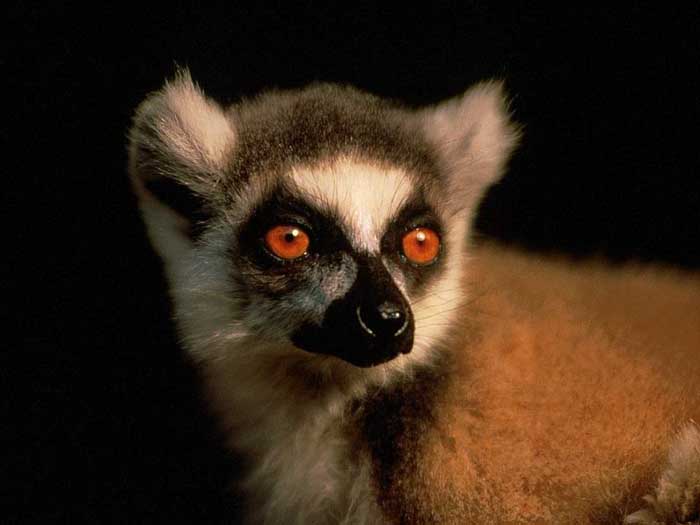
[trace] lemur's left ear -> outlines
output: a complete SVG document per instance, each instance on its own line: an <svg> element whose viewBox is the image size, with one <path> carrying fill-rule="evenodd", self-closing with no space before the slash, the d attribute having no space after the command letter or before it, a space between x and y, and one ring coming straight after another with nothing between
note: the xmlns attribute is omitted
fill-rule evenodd
<svg viewBox="0 0 700 525"><path fill-rule="evenodd" d="M457 206L474 206L489 186L500 178L511 154L518 142L520 135L519 129L509 118L502 82L493 81L477 84L462 95L446 101L434 107L425 109L420 112L421 123L429 140L438 150L449 176L450 195L454 196L453 204Z"/></svg>
<svg viewBox="0 0 700 525"><path fill-rule="evenodd" d="M167 82L161 90L149 96L137 109L129 136L129 171L149 232L157 250L167 259L167 253L177 247L185 247L212 208L212 200L222 193L215 190L222 180L236 142L236 134L232 121L218 104L208 98L193 82L188 71L178 71L174 80Z"/></svg>

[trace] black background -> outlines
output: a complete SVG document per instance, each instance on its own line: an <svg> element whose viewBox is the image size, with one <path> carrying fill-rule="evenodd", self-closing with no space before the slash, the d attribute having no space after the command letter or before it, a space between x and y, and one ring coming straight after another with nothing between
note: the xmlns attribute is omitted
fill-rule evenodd
<svg viewBox="0 0 700 525"><path fill-rule="evenodd" d="M225 103L267 87L295 87L317 80L346 82L418 106L458 94L476 80L503 77L512 96L515 118L525 125L524 142L502 184L489 193L477 222L483 235L539 250L626 260L658 261L693 268L700 268L700 150L698 146L700 37L695 29L699 7L679 9L672 2L654 11L620 6L610 10L538 8L519 4L464 3L449 9L359 7L330 9L320 2L300 2L292 7L160 8L144 3L138 8L9 7L1 62L5 89L2 133L6 223L4 276L7 341L20 339L4 350L0 378L9 389L1 401L5 416L2 509L10 509L6 522L73 523L220 522L234 510L224 486L237 464L223 453L212 424L198 402L196 378L176 346L159 262L148 246L125 176L125 136L134 107L180 65L189 66L194 77L211 96Z"/></svg>

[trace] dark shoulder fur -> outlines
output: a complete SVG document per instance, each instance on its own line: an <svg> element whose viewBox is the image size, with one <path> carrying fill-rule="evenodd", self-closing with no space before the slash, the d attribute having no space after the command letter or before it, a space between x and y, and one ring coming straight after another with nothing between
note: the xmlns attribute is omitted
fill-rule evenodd
<svg viewBox="0 0 700 525"><path fill-rule="evenodd" d="M416 479L423 451L436 427L440 400L448 387L452 361L448 355L442 354L433 366L418 368L412 377L399 381L389 388L378 388L353 406L354 415L351 431L359 434L358 442L363 443L372 462L374 486L380 508L391 523L423 523L422 511L412 500L413 491L405 485Z"/></svg>

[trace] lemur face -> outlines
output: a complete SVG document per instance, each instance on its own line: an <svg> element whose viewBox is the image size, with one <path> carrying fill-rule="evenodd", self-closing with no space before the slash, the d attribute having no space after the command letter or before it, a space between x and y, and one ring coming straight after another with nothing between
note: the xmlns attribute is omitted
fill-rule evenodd
<svg viewBox="0 0 700 525"><path fill-rule="evenodd" d="M424 111L410 111L352 89L321 85L296 92L270 93L224 111L198 90L185 73L140 106L131 135L130 171L153 242L165 261L182 335L193 355L209 359L240 353L254 359L267 357L348 364L353 367L402 366L411 361L425 361L447 331L450 315L462 298L459 285L470 217L482 192L498 175L516 137L502 110L502 98L497 85L479 86L460 99Z"/></svg>
<svg viewBox="0 0 700 525"><path fill-rule="evenodd" d="M335 356L359 367L373 366L410 353L414 344L415 320L412 303L424 294L445 269L448 240L443 241L444 217L426 198L427 192L403 170L338 158L312 167L295 169L281 177L250 211L236 232L237 241L231 252L236 284L251 299L248 307L259 313L262 322L285 326L289 342L302 351Z"/></svg>

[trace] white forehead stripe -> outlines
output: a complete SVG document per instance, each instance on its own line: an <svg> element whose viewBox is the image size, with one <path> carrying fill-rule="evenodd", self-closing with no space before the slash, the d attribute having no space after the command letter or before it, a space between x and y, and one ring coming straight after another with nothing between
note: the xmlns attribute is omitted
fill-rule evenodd
<svg viewBox="0 0 700 525"><path fill-rule="evenodd" d="M380 252L380 240L389 220L393 217L407 200L411 192L412 185L408 176L398 168L386 168L376 165L348 160L338 160L333 163L324 164L307 168L296 168L290 175L297 188L314 204L329 211L337 213L343 223L341 227L346 231L351 242L356 249L376 253Z"/></svg>

